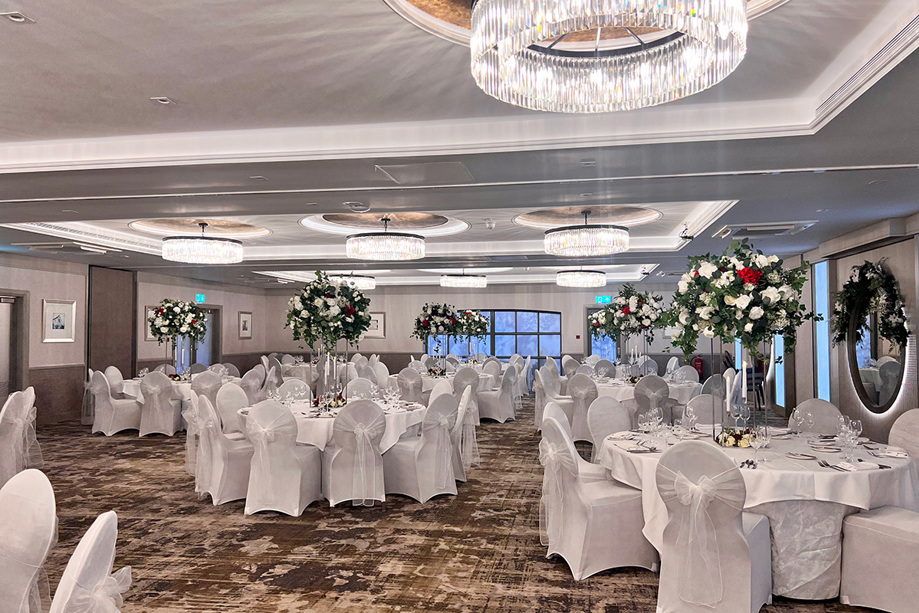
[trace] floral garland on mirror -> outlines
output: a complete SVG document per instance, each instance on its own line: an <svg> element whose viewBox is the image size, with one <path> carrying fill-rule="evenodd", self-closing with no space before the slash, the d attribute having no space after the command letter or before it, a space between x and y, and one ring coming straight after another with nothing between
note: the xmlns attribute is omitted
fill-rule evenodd
<svg viewBox="0 0 919 613"><path fill-rule="evenodd" d="M430 337L445 336L454 337L460 334L457 327L458 321L455 307L447 304L427 303L422 308L421 312L415 320L412 336L424 342Z"/></svg>
<svg viewBox="0 0 919 613"><path fill-rule="evenodd" d="M309 283L297 294L289 300L286 327L292 328L294 340L304 341L310 346L320 343L327 351L332 352L340 339L352 343L358 343L369 328L371 319L369 311L370 299L348 282L339 284L331 282L325 273L317 270L315 280Z"/></svg>
<svg viewBox="0 0 919 613"><path fill-rule="evenodd" d="M885 260L875 263L865 261L861 266L853 266L851 275L837 295L832 316L834 345L847 341L849 327L853 317L857 317L854 342L859 343L862 339L862 329L867 326L869 313L875 313L877 317L879 336L902 347L906 345L909 332L905 304L896 279L886 266ZM862 307L860 312L856 312L861 302Z"/></svg>
<svg viewBox="0 0 919 613"><path fill-rule="evenodd" d="M761 348L777 334L784 336L786 353L794 350L797 329L805 320L819 320L819 316L809 312L801 301L801 293L810 265L805 261L799 267L785 269L782 259L774 255L767 256L746 241L734 241L719 257L709 254L689 258L690 270L680 278L669 318L676 331L671 340L672 345L680 348L687 357L695 352L699 334L707 338L718 338L727 343L733 343L735 338L756 357L762 357Z"/></svg>
<svg viewBox="0 0 919 613"><path fill-rule="evenodd" d="M590 333L595 338L606 336L614 339L622 336L643 335L650 343L654 337L654 329L662 326L665 311L662 306L662 297L646 292L640 292L632 284L626 284L620 291L618 295L610 304L599 311L590 315L589 320Z"/></svg>
<svg viewBox="0 0 919 613"><path fill-rule="evenodd" d="M162 300L151 317L147 320L151 334L159 344L170 341L183 336L196 341L203 339L207 331L206 319L203 311L195 303L166 298Z"/></svg>

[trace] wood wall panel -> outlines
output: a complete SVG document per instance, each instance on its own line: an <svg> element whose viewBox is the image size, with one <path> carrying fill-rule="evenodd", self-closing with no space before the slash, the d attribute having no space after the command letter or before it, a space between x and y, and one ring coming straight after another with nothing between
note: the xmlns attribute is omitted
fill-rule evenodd
<svg viewBox="0 0 919 613"><path fill-rule="evenodd" d="M87 372L84 364L32 368L29 372L29 384L35 389L37 414L36 422L40 425L80 419L84 386L83 385Z"/></svg>
<svg viewBox="0 0 919 613"><path fill-rule="evenodd" d="M90 267L89 276L89 294L88 361L91 369L98 370L113 365L119 368L125 378L133 377L136 352L135 321L135 272L96 267Z"/></svg>

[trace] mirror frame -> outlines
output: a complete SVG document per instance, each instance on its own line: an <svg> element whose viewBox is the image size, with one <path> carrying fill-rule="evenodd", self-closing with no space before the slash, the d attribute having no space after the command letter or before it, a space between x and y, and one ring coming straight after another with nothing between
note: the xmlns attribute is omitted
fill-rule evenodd
<svg viewBox="0 0 919 613"><path fill-rule="evenodd" d="M895 392L885 404L877 405L869 398L862 381L857 359L855 338L857 337L858 325L862 319L861 315L867 307L871 297L862 294L851 313L850 319L848 323L848 336L846 340L846 347L850 377L858 397L863 406L873 413L882 414L890 410L898 398L903 387L905 368L901 368L898 384ZM901 366L905 366L903 362L903 357L907 348L901 345ZM870 315L868 321L870 325Z"/></svg>

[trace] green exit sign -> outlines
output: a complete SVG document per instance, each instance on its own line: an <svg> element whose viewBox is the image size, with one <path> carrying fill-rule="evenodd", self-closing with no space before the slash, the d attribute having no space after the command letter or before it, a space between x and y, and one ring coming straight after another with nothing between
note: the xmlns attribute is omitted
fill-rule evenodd
<svg viewBox="0 0 919 613"><path fill-rule="evenodd" d="M203 294L196 294L195 296L195 300L197 304L202 304L206 302L206 295L202 293Z"/></svg>
<svg viewBox="0 0 919 613"><path fill-rule="evenodd" d="M610 295L607 295L603 296L596 296L596 303L599 304L610 304L611 302L611 297Z"/></svg>

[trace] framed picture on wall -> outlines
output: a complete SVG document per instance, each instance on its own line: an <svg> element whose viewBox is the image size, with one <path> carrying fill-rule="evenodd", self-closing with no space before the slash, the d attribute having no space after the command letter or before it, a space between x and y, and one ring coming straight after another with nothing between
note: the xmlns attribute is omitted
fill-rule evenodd
<svg viewBox="0 0 919 613"><path fill-rule="evenodd" d="M140 322L144 331L144 341L156 341L155 337L151 333L150 326L148 322L149 318L153 317L158 306L146 306L143 321Z"/></svg>
<svg viewBox="0 0 919 613"><path fill-rule="evenodd" d="M370 313L371 321L368 329L363 338L374 339L385 339L385 313L379 312L381 313Z"/></svg>
<svg viewBox="0 0 919 613"><path fill-rule="evenodd" d="M76 316L76 302L72 300L43 300L43 343L70 343L75 341L75 333L74 329Z"/></svg>
<svg viewBox="0 0 919 613"><path fill-rule="evenodd" d="M238 336L239 340L252 339L252 312L238 312Z"/></svg>

